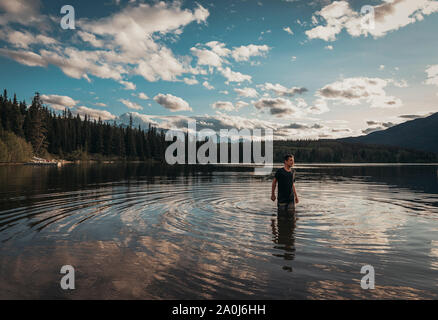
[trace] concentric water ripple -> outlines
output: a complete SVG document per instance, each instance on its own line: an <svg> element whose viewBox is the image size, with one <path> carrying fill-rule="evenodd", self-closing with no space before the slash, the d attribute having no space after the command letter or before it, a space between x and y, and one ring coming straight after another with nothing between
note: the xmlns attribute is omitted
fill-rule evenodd
<svg viewBox="0 0 438 320"><path fill-rule="evenodd" d="M44 183L33 188L25 177L8 180L0 193L0 257L0 297L49 298L66 296L57 286L60 266L70 263L78 269L78 289L69 297L78 298L287 298L437 298L438 264L438 195L436 167L404 168L395 177L393 168L340 168L308 167L298 168L297 189L301 200L297 208L298 221L277 219L275 205L270 199L271 177L256 177L250 172L209 171L191 172L182 175L145 172L138 168L130 169L135 174L114 174L114 168L104 166L87 170L101 170L91 181L77 180L78 168L64 168L60 171L31 170L28 175L40 174ZM360 268L366 264L374 265L377 275L375 291L363 291L360 286Z"/></svg>

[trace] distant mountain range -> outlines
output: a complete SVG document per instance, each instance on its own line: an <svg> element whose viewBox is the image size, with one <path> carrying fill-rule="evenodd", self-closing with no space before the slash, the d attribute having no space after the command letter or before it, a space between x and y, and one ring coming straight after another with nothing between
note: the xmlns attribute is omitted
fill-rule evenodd
<svg viewBox="0 0 438 320"><path fill-rule="evenodd" d="M353 137L338 139L338 141L353 142L368 144L395 146L410 149L433 152L438 153L438 113L435 113L427 117L415 119L389 128L382 131L373 132L365 136Z"/></svg>
<svg viewBox="0 0 438 320"><path fill-rule="evenodd" d="M117 125L121 125L124 127L128 127L130 123L130 117L132 114L133 127L138 129L139 125L141 129L147 131L149 128L149 124L155 124L148 116L139 114L140 113L134 112L129 112L123 114L119 116L115 119ZM115 121L114 120L110 120L106 122L112 123Z"/></svg>
<svg viewBox="0 0 438 320"><path fill-rule="evenodd" d="M338 139L335 141L380 145L392 146L409 149L438 153L438 112L427 117L414 119L381 131L376 131L366 135L357 137L351 137ZM155 122L147 116L141 115L135 112L130 112L119 116L116 120L117 124L125 127L129 126L130 115L132 115L133 125L136 129L140 126L143 130L148 130L149 124Z"/></svg>

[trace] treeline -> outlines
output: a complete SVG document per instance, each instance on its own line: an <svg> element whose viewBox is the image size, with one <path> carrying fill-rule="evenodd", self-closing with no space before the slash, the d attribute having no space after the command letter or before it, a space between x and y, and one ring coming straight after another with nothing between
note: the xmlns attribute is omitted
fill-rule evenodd
<svg viewBox="0 0 438 320"><path fill-rule="evenodd" d="M434 153L379 145L371 145L333 140L297 140L295 141L274 141L273 148L273 159L274 163L283 163L285 154L293 154L297 162L306 163L433 163L438 163L438 154ZM239 163L255 162L253 151L253 146L249 143L245 144L249 147L245 147L241 141L235 151L231 144L226 144L228 159L227 163L232 163L232 154L238 154ZM185 133L185 154L184 158L187 163L189 158L188 151L188 137ZM221 145L217 144L216 154L218 163L221 163ZM262 154L257 156L265 157L265 142L261 142L261 148ZM196 142L196 150L198 150L204 142ZM249 149L249 153L244 151ZM174 156L178 156L175 151ZM207 152L206 157L210 154Z"/></svg>
<svg viewBox="0 0 438 320"><path fill-rule="evenodd" d="M6 89L0 97L0 152L4 152L0 161L24 161L29 157L29 145L34 155L51 158L51 155L60 158L70 160L108 159L145 160L163 160L166 146L164 134L151 125L146 132L138 128L133 128L131 119L130 126L124 127L104 122L100 119L96 121L86 116L82 119L79 115L74 116L70 111L66 110L60 114L51 111L43 105L39 93L35 94L32 103L28 108L25 101L19 102L14 94L13 100L9 98ZM12 150L8 146L18 144L26 151L23 156L17 157L11 154ZM13 143L11 139L15 139Z"/></svg>
<svg viewBox="0 0 438 320"><path fill-rule="evenodd" d="M282 158L285 154L290 153L294 154L296 161L310 163L315 163L319 162L324 163L425 163L438 162L438 156L436 153L411 150L395 147L342 142L335 140L302 140L298 141L275 141L274 146L274 162L283 162Z"/></svg>

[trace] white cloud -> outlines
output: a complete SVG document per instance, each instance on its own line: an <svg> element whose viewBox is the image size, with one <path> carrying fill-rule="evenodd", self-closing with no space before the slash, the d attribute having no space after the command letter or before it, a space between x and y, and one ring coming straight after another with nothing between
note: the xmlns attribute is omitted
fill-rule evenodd
<svg viewBox="0 0 438 320"><path fill-rule="evenodd" d="M98 40L94 34L82 31L79 30L78 33L79 37L83 40L82 41L90 43L93 47L99 48L104 46L104 41L100 40Z"/></svg>
<svg viewBox="0 0 438 320"><path fill-rule="evenodd" d="M352 130L344 126L338 127L330 127L322 125L318 123L310 124L302 123L298 123L294 122L287 125L283 125L278 128L275 133L277 139L304 139L335 138L339 138L351 135Z"/></svg>
<svg viewBox="0 0 438 320"><path fill-rule="evenodd" d="M119 65L103 61L101 56L108 54L106 51L82 51L72 47L69 47L64 49L60 48L56 48L56 52L43 49L40 53L44 61L57 66L67 75L73 78L78 79L83 78L90 81L88 74L104 79L111 79L121 81L122 79L121 74L128 72L120 65Z"/></svg>
<svg viewBox="0 0 438 320"><path fill-rule="evenodd" d="M93 105L97 106L102 107L106 107L108 106L104 103L96 103Z"/></svg>
<svg viewBox="0 0 438 320"><path fill-rule="evenodd" d="M263 31L261 32L259 37L258 40L262 40L263 39L263 35L266 34L271 34L272 32L270 29L269 30ZM264 20L264 18L261 19Z"/></svg>
<svg viewBox="0 0 438 320"><path fill-rule="evenodd" d="M241 46L233 50L232 55L234 59L235 60L239 62L240 61L248 61L250 57L257 56L262 56L271 49L266 45L256 45L250 44L252 45L245 46Z"/></svg>
<svg viewBox="0 0 438 320"><path fill-rule="evenodd" d="M368 134L375 132L380 131L387 129L385 127L377 126L373 127L370 127L361 131L363 132L361 133Z"/></svg>
<svg viewBox="0 0 438 320"><path fill-rule="evenodd" d="M213 90L215 88L211 85L210 85L208 81L204 81L202 85L209 90Z"/></svg>
<svg viewBox="0 0 438 320"><path fill-rule="evenodd" d="M0 10L4 12L3 14L0 14L0 25L5 25L16 22L25 25L33 25L37 22L41 22L42 18L40 14L40 10L41 4L40 0L0 0Z"/></svg>
<svg viewBox="0 0 438 320"><path fill-rule="evenodd" d="M245 75L239 72L232 71L229 67L224 68L218 68L219 72L227 79L227 83L232 82L238 82L238 83L247 81L250 82L251 82L252 77L249 75Z"/></svg>
<svg viewBox="0 0 438 320"><path fill-rule="evenodd" d="M212 106L213 109L225 110L226 111L234 111L235 109L233 104L231 103L233 102L223 101L218 101L212 104Z"/></svg>
<svg viewBox="0 0 438 320"><path fill-rule="evenodd" d="M171 3L159 2L152 5L141 3L134 5L128 6L121 11L111 16L94 21L84 20L80 22L86 25L83 29L96 34L104 36L107 35L113 36L118 44L124 46L129 45L128 40L139 40L139 44L144 42L145 35L151 35L156 32L163 34L175 32L179 32L180 28L185 26L195 21L198 23L205 22L209 15L208 10L199 5L193 12L188 9L181 9L181 3Z"/></svg>
<svg viewBox="0 0 438 320"><path fill-rule="evenodd" d="M305 130L316 129L320 129L324 127L322 125L316 124L312 126L306 124L298 123L291 123L291 124L284 126L280 127L283 129L298 129Z"/></svg>
<svg viewBox="0 0 438 320"><path fill-rule="evenodd" d="M107 111L103 110L98 110L89 108L84 106L80 106L73 110L72 113L77 114L81 116L85 116L86 115L96 120L100 118L103 120L113 120L117 118L116 116Z"/></svg>
<svg viewBox="0 0 438 320"><path fill-rule="evenodd" d="M235 82L239 83L242 82L247 81L251 82L251 76L243 74L239 72L231 70L231 68L223 65L230 64L228 58L231 57L236 61L248 61L251 57L258 56L262 56L271 49L265 45L254 45L242 46L235 48L232 50L226 48L224 43L212 41L205 44L209 48L204 48L199 44L191 49L192 54L197 57L197 62L198 66L207 66L211 74L215 69L227 79L226 83Z"/></svg>
<svg viewBox="0 0 438 320"><path fill-rule="evenodd" d="M77 34L77 39L100 49L88 50L80 50L71 46L73 43L64 44L44 35L39 35L32 39L29 33L18 32L11 34L10 45L26 49L32 44L39 43L48 46L38 52L2 50L0 54L5 55L21 63L31 66L44 66L51 64L58 66L68 76L78 79L83 78L90 82L90 75L105 79L112 79L118 81L123 81L125 75L137 74L142 76L149 81L179 81L178 77L184 74L197 74L201 71L190 66L190 57L176 57L171 50L155 40L168 34L173 35L179 35L185 26L193 22L204 23L209 15L209 11L198 4L193 10L187 9L182 9L182 3L178 2L168 3L162 1L151 5L142 3L131 3L117 13L96 20L82 19L76 22L80 29ZM0 0L0 8L7 12L0 16L0 25L4 25L12 21L27 25L34 15L42 19L39 13L40 2L23 0L16 1ZM134 85L125 83L131 89ZM54 23L52 16L50 21Z"/></svg>
<svg viewBox="0 0 438 320"><path fill-rule="evenodd" d="M174 96L170 94L159 94L153 98L157 103L168 109L172 112L183 111L192 111L192 109L186 101L181 98Z"/></svg>
<svg viewBox="0 0 438 320"><path fill-rule="evenodd" d="M353 37L364 36L370 35L376 37L381 37L390 32L423 19L425 14L426 16L438 11L438 2L433 0L390 0L373 7L375 14L374 27L372 27L365 16L362 16L359 12L353 11L347 1L335 1L324 7L319 11L315 12L314 17L318 17L325 21L325 25L320 25L305 32L309 39L321 39L327 41L332 41L336 40L336 36L344 29Z"/></svg>
<svg viewBox="0 0 438 320"><path fill-rule="evenodd" d="M265 91L273 91L276 95L281 96L287 97L291 97L297 94L302 94L308 91L306 88L301 88L297 87L287 88L279 84L265 83L264 85L260 85L261 89Z"/></svg>
<svg viewBox="0 0 438 320"><path fill-rule="evenodd" d="M385 128L389 128L394 126L397 124L389 121L387 122L378 121L370 120L366 122L368 126L381 126Z"/></svg>
<svg viewBox="0 0 438 320"><path fill-rule="evenodd" d="M412 120L414 119L426 117L431 115L437 112L435 111L422 111L416 114L410 114L400 115L397 117L404 119Z"/></svg>
<svg viewBox="0 0 438 320"><path fill-rule="evenodd" d="M258 110L268 109L272 115L278 117L282 117L299 113L299 108L293 105L291 101L283 98L262 98L253 104Z"/></svg>
<svg viewBox="0 0 438 320"><path fill-rule="evenodd" d="M211 41L207 43L206 42L206 46L210 47L212 51L216 54L221 57L225 57L230 55L231 54L231 50L226 48L224 43L223 43L216 41Z"/></svg>
<svg viewBox="0 0 438 320"><path fill-rule="evenodd" d="M143 100L148 100L149 98L145 93L141 92L142 93L139 93L138 97Z"/></svg>
<svg viewBox="0 0 438 320"><path fill-rule="evenodd" d="M16 47L21 48L27 49L28 48L30 44L32 44L36 42L34 35L33 35L28 32L22 32L15 30L7 30L7 41Z"/></svg>
<svg viewBox="0 0 438 320"><path fill-rule="evenodd" d="M0 48L0 54L8 57L24 65L29 66L35 67L37 66L41 67L45 67L48 65L44 58L43 59L40 55L30 51L24 51L22 50L18 51Z"/></svg>
<svg viewBox="0 0 438 320"><path fill-rule="evenodd" d="M186 84L191 85L193 85L198 84L198 80L195 78L184 78L183 80Z"/></svg>
<svg viewBox="0 0 438 320"><path fill-rule="evenodd" d="M254 98L258 96L258 94L256 90L255 89L246 87L246 88L241 89L239 88L234 89L235 92L238 93L239 96L246 97L252 97Z"/></svg>
<svg viewBox="0 0 438 320"><path fill-rule="evenodd" d="M120 84L124 85L126 90L136 90L136 86L135 84L131 82L125 81L121 80L123 81L120 81Z"/></svg>
<svg viewBox="0 0 438 320"><path fill-rule="evenodd" d="M402 88L405 88L409 86L406 80L402 79L399 81L392 79L386 79L388 82L389 83L393 85L394 86Z"/></svg>
<svg viewBox="0 0 438 320"><path fill-rule="evenodd" d="M139 110L143 110L143 107L138 104L137 104L126 99L120 99L119 101L124 104L124 105L130 109Z"/></svg>
<svg viewBox="0 0 438 320"><path fill-rule="evenodd" d="M332 45L328 45L324 48L328 50L333 50L333 46Z"/></svg>
<svg viewBox="0 0 438 320"><path fill-rule="evenodd" d="M37 43L42 44L40 43L47 45L58 44L59 42L53 38L43 35L39 34L41 35L37 35L35 39L37 40L33 43Z"/></svg>
<svg viewBox="0 0 438 320"><path fill-rule="evenodd" d="M161 122L157 125L163 129L177 128L183 130L187 129L187 121L196 121L197 130L201 130L207 128L219 133L220 130L224 129L228 130L231 129L247 129L251 130L256 129L263 129L268 128L274 130L281 126L277 122L273 122L251 118L226 114L217 110L215 115L196 116L192 117L180 116L174 116L158 117L154 118Z"/></svg>
<svg viewBox="0 0 438 320"><path fill-rule="evenodd" d="M388 96L384 89L394 80L387 79L359 77L357 78L348 78L329 84L318 90L317 95L325 100L331 100L341 102L347 105L356 105L365 102L369 103L371 108L396 108L402 106L402 102L400 99L393 96Z"/></svg>
<svg viewBox="0 0 438 320"><path fill-rule="evenodd" d="M432 65L427 68L425 72L426 72L428 77L426 81L425 82L426 84L438 86L438 65Z"/></svg>
<svg viewBox="0 0 438 320"><path fill-rule="evenodd" d="M249 106L249 104L243 101L240 101L236 102L233 106L233 103L228 101L218 101L212 104L212 108L215 109L229 111L236 111L244 107Z"/></svg>
<svg viewBox="0 0 438 320"><path fill-rule="evenodd" d="M233 71L226 65L230 64L230 60L231 58L238 62L247 61L252 57L259 56L263 56L271 49L266 45L255 45L251 44L246 46L234 47L233 50L226 48L225 44L217 41L210 41L204 45L198 44L190 49L192 54L197 58L197 63L198 67L206 66L211 74L215 69L227 79L227 84L231 82L236 82L251 81L251 76L245 75L239 72ZM251 61L251 65L258 65L252 61Z"/></svg>
<svg viewBox="0 0 438 320"><path fill-rule="evenodd" d="M238 110L244 107L249 106L249 104L243 101L239 101L235 103L235 108Z"/></svg>
<svg viewBox="0 0 438 320"><path fill-rule="evenodd" d="M67 108L72 108L77 105L77 101L68 96L52 95L41 95L41 99L44 104L48 104L52 108L56 110L63 110Z"/></svg>
<svg viewBox="0 0 438 320"><path fill-rule="evenodd" d="M190 49L193 55L197 57L198 61L198 65L205 66L221 67L224 61L218 54L210 50L206 49L202 49L196 48L195 47Z"/></svg>
<svg viewBox="0 0 438 320"><path fill-rule="evenodd" d="M311 138L318 138L319 135L323 135L326 137L339 137L351 135L351 130L344 126L340 126L337 122L335 127L330 127L315 123L313 124L288 124L282 123L279 118L272 121L258 119L253 117L247 118L243 116L239 116L227 114L217 110L215 115L192 116L190 117L181 115L169 116L163 116L143 115L135 112L131 112L121 115L119 118L126 124L129 120L129 115L132 115L134 123L140 124L146 128L150 122L159 128L166 129L173 129L186 131L188 121L196 121L197 130L210 129L218 133L223 129L227 130L232 129L247 129L251 130L258 129L270 129L274 130L274 139L287 139L294 138L298 139Z"/></svg>
<svg viewBox="0 0 438 320"><path fill-rule="evenodd" d="M184 66L178 59L174 57L172 51L165 47L161 47L154 52L150 52L147 56L147 59L142 59L138 60L138 66L135 70L136 74L143 76L147 80L151 82L157 81L161 79L167 81L176 81L178 76L180 76L185 73L189 73L191 71L189 69L184 67Z"/></svg>
<svg viewBox="0 0 438 320"><path fill-rule="evenodd" d="M317 98L313 103L313 105L307 108L306 111L307 113L312 114L322 114L328 112L329 110L326 100L322 99L324 98L317 97Z"/></svg>
<svg viewBox="0 0 438 320"><path fill-rule="evenodd" d="M283 30L289 34L292 35L294 35L293 31L289 28L291 27L284 27Z"/></svg>
<svg viewBox="0 0 438 320"><path fill-rule="evenodd" d="M218 126L225 129L229 129L236 128L240 130L243 129L248 129L252 130L258 128L274 129L278 127L278 124L274 122L266 121L238 116L234 116L226 114L219 112L214 116L206 117L205 120L213 122L216 122Z"/></svg>

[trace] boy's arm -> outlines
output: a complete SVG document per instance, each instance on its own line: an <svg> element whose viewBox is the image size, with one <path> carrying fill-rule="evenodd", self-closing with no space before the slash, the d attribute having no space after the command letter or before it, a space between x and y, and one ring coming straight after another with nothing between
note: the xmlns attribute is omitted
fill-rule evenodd
<svg viewBox="0 0 438 320"><path fill-rule="evenodd" d="M275 178L274 178L272 183L272 187L271 200L274 201L276 200L275 191L277 183L277 179Z"/></svg>
<svg viewBox="0 0 438 320"><path fill-rule="evenodd" d="M296 192L295 185L294 183L293 186L293 191L294 195L295 203L299 203L299 200Z"/></svg>

